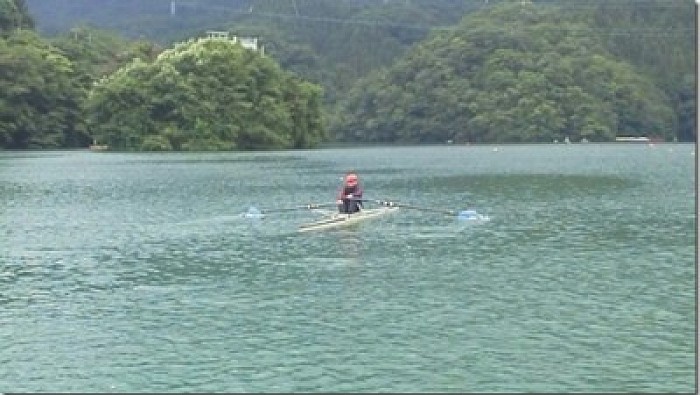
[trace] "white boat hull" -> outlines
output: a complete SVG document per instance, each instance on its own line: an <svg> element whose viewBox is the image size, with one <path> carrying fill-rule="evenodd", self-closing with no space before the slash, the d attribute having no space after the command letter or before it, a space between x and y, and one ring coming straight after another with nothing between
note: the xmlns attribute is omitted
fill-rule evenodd
<svg viewBox="0 0 700 395"><path fill-rule="evenodd" d="M391 213L399 209L397 207L382 207L374 209L364 209L357 213L349 214L338 213L332 214L317 221L300 225L298 231L303 232L322 230L343 227L358 223L371 218L374 218Z"/></svg>

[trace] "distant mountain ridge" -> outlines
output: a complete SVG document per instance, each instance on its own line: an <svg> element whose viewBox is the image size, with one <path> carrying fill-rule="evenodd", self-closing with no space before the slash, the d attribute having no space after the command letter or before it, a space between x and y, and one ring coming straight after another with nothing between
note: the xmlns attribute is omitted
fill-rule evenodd
<svg viewBox="0 0 700 395"><path fill-rule="evenodd" d="M128 26L138 25L140 21L157 21L162 24L167 24L174 21L171 15L171 0L72 0L68 2L61 0L27 0L28 7L36 22L38 30L44 33L53 34L65 31L78 24L87 24L102 28L117 30L127 36L137 36L137 30L124 29ZM207 4L220 6L224 4L231 6L237 3L249 3L249 0L231 1L209 0Z"/></svg>
<svg viewBox="0 0 700 395"><path fill-rule="evenodd" d="M316 17L355 18L365 9L389 10L389 15L399 9L412 10L410 18L416 20L423 18L435 19L435 15L456 24L464 11L487 3L468 1L462 2L451 0L331 0L146 0L38 0L26 0L30 11L36 21L38 30L46 34L55 34L66 31L78 24L88 24L96 27L116 30L128 37L143 37L162 42L167 38L154 32L170 32L179 28L205 27L220 24L253 11L259 16L267 14L294 17ZM404 19L399 13L396 18Z"/></svg>
<svg viewBox="0 0 700 395"><path fill-rule="evenodd" d="M225 30L241 36L252 36L260 38L267 54L277 59L283 67L325 87L327 101L334 101L336 96L347 90L356 78L380 67L389 65L409 47L427 36L431 27L443 27L456 24L468 10L485 6L484 1L425 0L147 0L27 0L29 9L36 22L37 30L47 36L62 34L77 26L86 25L105 30L110 30L130 39L145 39L165 47L198 36L203 36L206 30ZM491 5L503 0L489 0Z"/></svg>

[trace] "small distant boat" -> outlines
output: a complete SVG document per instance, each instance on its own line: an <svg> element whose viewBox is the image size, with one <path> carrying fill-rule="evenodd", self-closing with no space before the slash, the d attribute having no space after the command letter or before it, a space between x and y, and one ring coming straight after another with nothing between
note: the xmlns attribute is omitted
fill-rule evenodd
<svg viewBox="0 0 700 395"><path fill-rule="evenodd" d="M618 136L620 137L616 137L615 141L618 142L649 142L651 141L648 137L640 136L642 137L624 136Z"/></svg>
<svg viewBox="0 0 700 395"><path fill-rule="evenodd" d="M108 149L110 147L107 145L101 144L97 144L97 140L93 140L93 144L90 145L89 148L92 151L104 151Z"/></svg>
<svg viewBox="0 0 700 395"><path fill-rule="evenodd" d="M375 218L384 215L397 211L399 207L379 207L381 208L368 209L364 209L356 213L349 214L341 213L337 213L331 214L317 221L300 225L298 231L303 232L322 230L347 226L358 223L371 218Z"/></svg>

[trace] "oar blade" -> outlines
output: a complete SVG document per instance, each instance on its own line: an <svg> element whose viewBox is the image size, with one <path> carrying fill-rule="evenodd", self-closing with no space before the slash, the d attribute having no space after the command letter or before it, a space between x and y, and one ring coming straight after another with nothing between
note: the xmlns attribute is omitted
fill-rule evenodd
<svg viewBox="0 0 700 395"><path fill-rule="evenodd" d="M250 206L246 212L242 214L245 218L254 219L259 219L264 218L265 214L264 214L257 208L253 206Z"/></svg>
<svg viewBox="0 0 700 395"><path fill-rule="evenodd" d="M477 215L476 211L472 210L463 210L458 213L458 219L461 220L470 220L474 219L478 216Z"/></svg>
<svg viewBox="0 0 700 395"><path fill-rule="evenodd" d="M479 213L475 210L461 210L458 215L458 220L462 222L485 222L491 219L487 216Z"/></svg>

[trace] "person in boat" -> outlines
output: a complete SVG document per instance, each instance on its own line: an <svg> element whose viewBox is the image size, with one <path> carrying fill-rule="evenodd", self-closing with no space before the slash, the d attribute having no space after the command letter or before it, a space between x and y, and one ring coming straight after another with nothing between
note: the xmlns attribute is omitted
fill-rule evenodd
<svg viewBox="0 0 700 395"><path fill-rule="evenodd" d="M359 183L359 176L354 172L348 172L344 177L342 185L338 192L336 204L340 213L354 213L359 212L362 208L362 198L363 190Z"/></svg>

